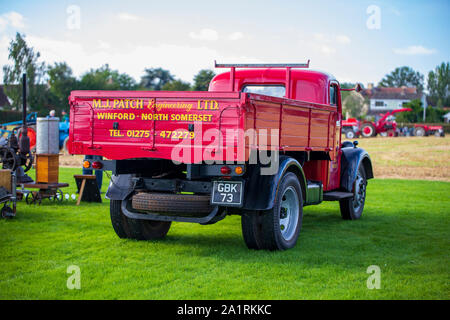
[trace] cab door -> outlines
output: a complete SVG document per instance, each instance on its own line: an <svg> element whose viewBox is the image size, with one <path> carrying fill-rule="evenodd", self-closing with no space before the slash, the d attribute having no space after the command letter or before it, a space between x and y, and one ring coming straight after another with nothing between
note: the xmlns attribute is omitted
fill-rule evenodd
<svg viewBox="0 0 450 320"><path fill-rule="evenodd" d="M341 138L342 106L341 101L340 88L338 82L332 80L329 87L329 104L334 107L335 107L335 111L330 115L331 119L330 124L330 131L332 138L330 135L330 157L328 174L327 189L331 190L339 188L340 182L340 176L339 172L340 166L340 148Z"/></svg>

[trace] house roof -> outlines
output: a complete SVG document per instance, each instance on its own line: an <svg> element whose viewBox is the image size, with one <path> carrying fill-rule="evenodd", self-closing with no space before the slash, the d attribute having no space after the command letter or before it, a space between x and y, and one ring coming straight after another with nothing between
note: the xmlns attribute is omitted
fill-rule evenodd
<svg viewBox="0 0 450 320"><path fill-rule="evenodd" d="M422 93L417 91L416 87L377 87L370 89L363 89L361 92L362 95L370 99L384 99L405 100L410 100L419 99L422 97Z"/></svg>
<svg viewBox="0 0 450 320"><path fill-rule="evenodd" d="M7 96L6 95L4 91L4 86L2 85L0 85L0 106L9 106L10 104L10 103Z"/></svg>

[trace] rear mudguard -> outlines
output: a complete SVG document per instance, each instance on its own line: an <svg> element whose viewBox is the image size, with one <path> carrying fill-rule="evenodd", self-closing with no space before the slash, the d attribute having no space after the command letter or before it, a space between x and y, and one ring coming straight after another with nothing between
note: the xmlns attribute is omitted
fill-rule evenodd
<svg viewBox="0 0 450 320"><path fill-rule="evenodd" d="M268 210L273 208L279 183L286 172L292 172L296 174L299 180L302 190L303 200L305 203L306 195L306 179L302 167L298 161L290 157L281 155L279 158L279 166L277 174L271 175L261 175L259 165L249 166L248 177L245 187L244 203L243 208L249 210Z"/></svg>
<svg viewBox="0 0 450 320"><path fill-rule="evenodd" d="M341 163L341 176L340 187L348 192L352 192L354 180L356 179L357 171L360 165L363 165L366 173L366 179L370 179L374 177L373 172L371 160L368 154L364 149L351 146L342 148Z"/></svg>
<svg viewBox="0 0 450 320"><path fill-rule="evenodd" d="M135 185L134 181L131 179L136 176L133 174L122 174L118 175L112 175L109 186L105 196L107 199L114 200L124 200L129 195L133 192Z"/></svg>

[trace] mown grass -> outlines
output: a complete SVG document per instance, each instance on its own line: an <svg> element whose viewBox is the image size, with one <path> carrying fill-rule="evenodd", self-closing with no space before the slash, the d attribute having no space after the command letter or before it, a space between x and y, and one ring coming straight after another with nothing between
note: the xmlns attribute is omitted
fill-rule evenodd
<svg viewBox="0 0 450 320"><path fill-rule="evenodd" d="M413 179L439 180L450 182L450 135L443 137L436 137L432 136L426 137L398 137L386 138L382 137L370 138L358 138L359 146L367 150L371 157L374 167L376 177L390 178Z"/></svg>
<svg viewBox="0 0 450 320"><path fill-rule="evenodd" d="M12 220L0 220L0 299L450 299L449 280L450 183L433 181L381 180L370 180L364 217L358 221L341 221L338 203L326 203L305 208L302 231L296 248L283 252L250 251L246 247L242 239L239 216L232 216L214 225L204 226L193 224L174 223L165 240L144 242L118 239L110 225L108 200L101 204L83 204L77 208L73 200L56 206L45 201L41 206L30 206L19 202L17 217ZM67 268L72 264L81 268L81 290L70 290L66 288ZM367 290L367 267L376 264L381 268L381 290ZM75 169L60 168L61 180L72 184L66 191L73 192L75 187L72 175L80 171Z"/></svg>

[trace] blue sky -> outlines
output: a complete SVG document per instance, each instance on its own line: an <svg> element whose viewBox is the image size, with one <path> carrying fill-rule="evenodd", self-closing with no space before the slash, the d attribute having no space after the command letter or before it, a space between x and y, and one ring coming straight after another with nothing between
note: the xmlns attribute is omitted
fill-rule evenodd
<svg viewBox="0 0 450 320"><path fill-rule="evenodd" d="M45 62L66 61L77 75L108 62L113 68L139 79L146 67L162 67L168 69L179 78L189 82L200 68L212 68L214 59L223 62L301 62L311 59L311 68L327 71L335 75L339 81L361 82L365 85L369 82L378 83L384 75L396 67L406 65L426 74L441 62L450 60L450 47L447 34L450 30L450 1L244 1L172 1L168 0L162 1L8 1L0 0L0 66L7 63L7 50L9 42L17 31L25 34L28 42L40 52Z"/></svg>

